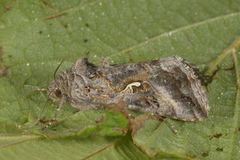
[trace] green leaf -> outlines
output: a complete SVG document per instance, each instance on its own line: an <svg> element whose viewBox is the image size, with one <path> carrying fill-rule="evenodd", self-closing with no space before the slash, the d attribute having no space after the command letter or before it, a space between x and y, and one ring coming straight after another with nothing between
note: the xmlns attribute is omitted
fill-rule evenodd
<svg viewBox="0 0 240 160"><path fill-rule="evenodd" d="M240 103L239 78L239 52L225 52L227 47L238 49L238 45L230 47L233 42L239 35L240 14L239 10L240 0L220 0L216 1L202 0L183 0L179 1L157 0L70 0L66 1L48 0L25 0L21 1L9 0L0 0L0 151L0 159L52 159L154 159L147 156L156 156L155 159L179 159L191 158L212 160L217 159L239 159L239 122ZM46 88L53 78L53 74L60 61L65 60L59 71L69 68L79 57L88 56L92 62L97 64L102 58L106 58L112 63L124 63L142 61L169 56L178 55L197 65L208 66L208 74L212 74L217 65L221 68L215 75L212 82L208 86L208 96L211 109L207 120L200 122L182 122L169 119L162 123L147 119L144 126L135 132L132 140L129 134L125 135L119 130L112 130L113 126L126 127L127 120L119 113L109 117L102 123L96 124L96 120L100 119L102 114L107 117L108 113L97 111L85 111L77 113L75 109L66 104L59 114L60 122L43 130L34 125L39 116L44 119L50 119L54 117L56 105L47 101L47 94L33 90ZM63 135L71 129L75 129L79 134L51 139L42 138L42 135ZM22 126L34 126L28 130ZM177 134L170 130L172 125ZM133 141L138 147L134 146Z"/></svg>
<svg viewBox="0 0 240 160"><path fill-rule="evenodd" d="M87 137L92 135L105 136L122 136L126 134L128 130L128 120L126 116L121 113L117 111L111 110L106 110L104 114L101 114L95 111L93 111L89 110L89 111L78 112L77 114L71 116L71 117L55 122L55 123L50 120L50 124L42 124L39 126L43 129L39 131L39 127L36 126L36 129L32 130L32 128L30 128L30 132L41 135L48 138L54 138L54 139L62 137L70 136Z"/></svg>

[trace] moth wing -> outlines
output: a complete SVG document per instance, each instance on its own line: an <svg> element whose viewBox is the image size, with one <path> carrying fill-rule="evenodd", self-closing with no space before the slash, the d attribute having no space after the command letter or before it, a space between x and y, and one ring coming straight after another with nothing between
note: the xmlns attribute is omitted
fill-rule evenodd
<svg viewBox="0 0 240 160"><path fill-rule="evenodd" d="M196 69L180 57L173 56L165 58L159 60L159 68L156 67L156 70L151 77L149 81L155 91L155 96L159 104L159 109L158 107L157 113L160 115L169 117L181 120L190 121L203 120L208 116L208 112L209 108L205 91L200 81L195 74L194 69Z"/></svg>

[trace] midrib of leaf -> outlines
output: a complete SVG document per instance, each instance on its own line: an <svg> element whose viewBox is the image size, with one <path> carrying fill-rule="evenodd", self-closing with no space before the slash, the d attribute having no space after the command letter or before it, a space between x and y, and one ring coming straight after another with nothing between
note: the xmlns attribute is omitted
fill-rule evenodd
<svg viewBox="0 0 240 160"><path fill-rule="evenodd" d="M231 47L226 48L220 55L219 54L217 58L210 62L209 62L208 66L208 70L207 70L206 74L211 76L215 70L216 70L218 65L228 56L232 54L232 56L234 56L234 52L240 47L240 39L239 37L229 46Z"/></svg>
<svg viewBox="0 0 240 160"><path fill-rule="evenodd" d="M240 106L240 74L238 62L237 56L236 52L233 52L232 55L235 68L236 80L236 97L235 108L233 120L232 136L231 149L231 153L230 158L233 159L234 159L234 144L236 137L237 133L236 132L236 128L237 130L239 120Z"/></svg>
<svg viewBox="0 0 240 160"><path fill-rule="evenodd" d="M117 144L118 141L116 141L112 143L107 145L100 149L90 154L82 159L80 160L87 160L105 151L108 149L112 148L113 147Z"/></svg>
<svg viewBox="0 0 240 160"><path fill-rule="evenodd" d="M13 146L16 145L27 142L37 140L41 138L42 138L42 137L34 135L19 135L15 136L0 136L0 141L2 140L6 140L4 141L8 140L10 141L9 144L1 145L0 144L0 149ZM13 142L11 142L11 139L19 139L18 138L23 140L16 141L18 140L16 140Z"/></svg>
<svg viewBox="0 0 240 160"><path fill-rule="evenodd" d="M22 138L23 138L23 140L19 140L19 141L10 143L5 145L0 146L0 149L8 147L12 147L12 146L27 142L34 141L41 139L42 139L44 138L40 136L28 135L24 135L20 136L8 136L0 137L0 141L2 138L3 140L15 138L13 139ZM112 148L119 143L121 143L121 138L119 141L119 139L113 142L103 146L99 149L91 153L85 157L80 160L86 160L91 158L107 150ZM25 136L27 137L24 137ZM25 139L26 138L28 139Z"/></svg>
<svg viewBox="0 0 240 160"><path fill-rule="evenodd" d="M207 23L211 23L220 20L233 17L236 16L240 16L240 12L234 12L236 13L232 13L224 15L219 16L202 21L188 25L172 30L164 33L162 33L146 40L141 42L137 44L121 50L115 53L111 54L105 58L109 59L114 56L120 56L120 55L128 52L135 49L143 46L148 44L149 43L159 39L163 37L166 37L173 34L177 34L176 33L191 29L192 28L197 27L203 25Z"/></svg>
<svg viewBox="0 0 240 160"><path fill-rule="evenodd" d="M233 119L233 126L231 131L232 135L231 144L231 153L230 158L233 159L234 149L234 144L236 137L236 130L238 126L239 117L240 111L240 74L238 62L237 56L239 56L236 53L237 51L240 47L240 38L238 37L232 44L219 55L216 59L209 63L209 67L207 73L207 74L211 75L213 72L222 61L228 56L232 56L235 71L236 79L236 98L234 114Z"/></svg>

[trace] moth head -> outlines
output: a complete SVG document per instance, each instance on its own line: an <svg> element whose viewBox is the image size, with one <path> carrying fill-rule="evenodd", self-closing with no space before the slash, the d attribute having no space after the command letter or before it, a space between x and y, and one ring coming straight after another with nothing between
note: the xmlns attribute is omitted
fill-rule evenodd
<svg viewBox="0 0 240 160"><path fill-rule="evenodd" d="M48 88L48 94L51 99L56 100L60 100L62 98L63 94L61 88L58 87L54 81L52 82L51 83Z"/></svg>
<svg viewBox="0 0 240 160"><path fill-rule="evenodd" d="M65 81L64 76L60 75L58 75L50 84L48 88L48 92L49 98L54 99L52 100L58 101L62 99L62 98L66 96L66 86L65 88L66 84L65 86L66 80Z"/></svg>

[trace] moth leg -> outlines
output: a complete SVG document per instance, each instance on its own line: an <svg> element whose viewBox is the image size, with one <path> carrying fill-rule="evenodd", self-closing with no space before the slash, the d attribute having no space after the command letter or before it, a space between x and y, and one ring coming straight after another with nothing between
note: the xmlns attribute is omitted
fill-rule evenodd
<svg viewBox="0 0 240 160"><path fill-rule="evenodd" d="M47 92L49 90L44 88L40 88L33 91L42 92Z"/></svg>
<svg viewBox="0 0 240 160"><path fill-rule="evenodd" d="M65 98L63 97L62 97L56 109L54 117L55 121L57 119L57 115L63 106L64 102L65 102Z"/></svg>
<svg viewBox="0 0 240 160"><path fill-rule="evenodd" d="M64 102L64 98L63 97L60 101L59 105L58 105L56 110L59 111L60 111L62 107Z"/></svg>
<svg viewBox="0 0 240 160"><path fill-rule="evenodd" d="M25 96L30 97L31 97L35 94L33 93L40 92L47 92L49 90L44 88L39 88L37 89L36 89L32 91Z"/></svg>

